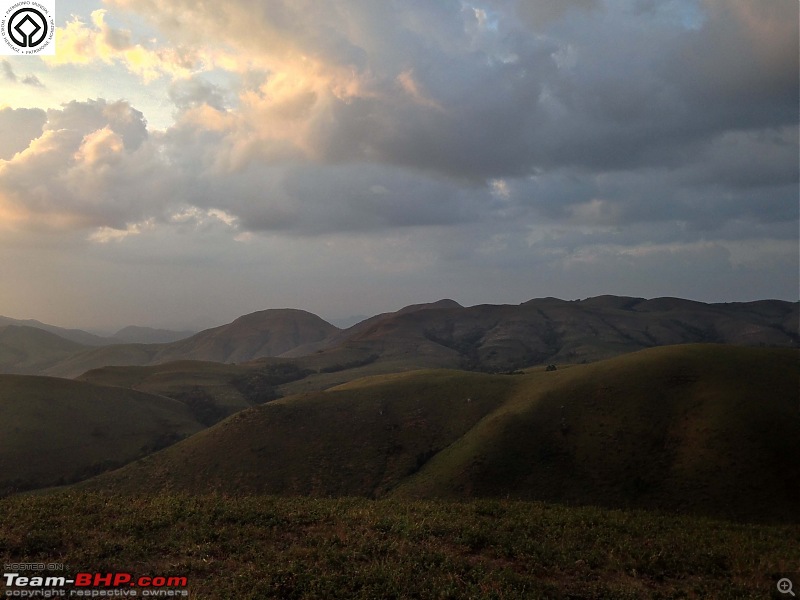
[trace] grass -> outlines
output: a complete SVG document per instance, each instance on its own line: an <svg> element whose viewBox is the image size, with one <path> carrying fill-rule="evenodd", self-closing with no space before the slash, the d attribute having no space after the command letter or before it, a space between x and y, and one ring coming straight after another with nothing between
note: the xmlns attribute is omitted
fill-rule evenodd
<svg viewBox="0 0 800 600"><path fill-rule="evenodd" d="M420 498L503 497L624 508L651 508L757 521L796 521L800 482L785 474L798 472L800 452L796 351L701 345L657 348L589 365L577 365L552 372L539 368L522 375L492 375L440 369L367 377L320 392L290 396L237 414L167 450L85 484L91 488L120 492L179 490L194 493L217 492Z"/></svg>
<svg viewBox="0 0 800 600"><path fill-rule="evenodd" d="M187 576L192 598L282 599L465 598L532 599L767 598L777 573L800 569L800 527L794 525L758 526L647 512L564 507L536 502L485 500L466 502L291 498L244 496L159 494L151 496L117 497L91 493L70 492L36 496L17 496L0 500L0 557L5 562L65 562L67 571L128 571L138 575Z"/></svg>
<svg viewBox="0 0 800 600"><path fill-rule="evenodd" d="M157 491L165 487L194 491L214 489L223 492L380 496L386 494L398 481L421 468L428 459L466 433L478 421L505 401L514 382L510 377L452 371L425 371L402 375L382 376L348 384L329 391L283 398L237 414L187 440L171 452L154 455L86 485L112 487L116 490L140 490Z"/></svg>
<svg viewBox="0 0 800 600"><path fill-rule="evenodd" d="M176 401L135 391L47 377L0 374L0 493L72 482L124 464L203 429L193 418L186 406Z"/></svg>
<svg viewBox="0 0 800 600"><path fill-rule="evenodd" d="M406 497L449 497L509 495L513 497L618 507L658 508L756 520L797 520L800 486L796 479L782 476L800 469L800 441L795 434L800 424L798 400L798 352L791 350L757 349L710 345L692 345L657 348L596 363L515 378L519 382L510 399L475 426L469 433L431 459L420 472L402 482L394 493Z"/></svg>

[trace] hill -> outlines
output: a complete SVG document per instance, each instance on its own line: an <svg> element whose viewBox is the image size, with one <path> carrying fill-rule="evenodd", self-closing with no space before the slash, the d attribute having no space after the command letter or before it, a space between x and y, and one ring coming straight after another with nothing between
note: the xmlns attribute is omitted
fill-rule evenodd
<svg viewBox="0 0 800 600"><path fill-rule="evenodd" d="M86 483L86 487L121 492L172 490L202 492L421 497L508 497L621 507L653 508L757 520L797 520L798 482L785 474L799 472L800 442L794 433L800 425L797 390L798 352L790 350L747 348L718 345L689 345L648 350L589 365L579 365L550 372L538 369L523 375L494 375L448 371L426 371L365 378L326 391L284 398L237 414L171 448Z"/></svg>
<svg viewBox="0 0 800 600"><path fill-rule="evenodd" d="M371 363L370 373L391 372L422 368L454 368L489 372L508 371L537 364L589 362L651 347L691 343L728 343L755 346L800 347L800 304L772 300L748 303L708 304L672 298L652 299L605 296L578 301L565 301L553 298L536 299L519 305L485 305L464 307L451 300L410 306L401 310L372 317L342 331L311 313L289 309L267 310L245 315L226 325L206 330L184 339L168 343L121 344L80 349L65 356L51 356L37 363L37 374L71 378L100 367L157 365L172 361L189 360L238 363L278 356L316 364L327 372L350 369L353 365ZM342 377L325 377L317 389L346 380ZM156 333L146 331L140 339L151 339Z"/></svg>
<svg viewBox="0 0 800 600"><path fill-rule="evenodd" d="M312 372L299 368L294 362L277 359L266 359L242 365L197 361L177 361L151 366L128 367L110 366L91 370L75 379L102 385L122 387L176 399L188 405L195 419L208 426L238 411L282 397L281 385L303 379Z"/></svg>
<svg viewBox="0 0 800 600"><path fill-rule="evenodd" d="M553 298L535 299L519 305L483 305L464 308L451 301L417 306L372 318L315 345L297 348L283 355L296 357L303 353L357 348L366 353L377 355L381 361L400 361L416 367L442 367L489 371L506 371L537 364L590 362L651 347L692 343L727 343L744 345L797 347L800 343L799 326L800 304L777 301L764 301L748 303L708 304L672 298L646 299L611 296L603 296L579 301L565 301Z"/></svg>
<svg viewBox="0 0 800 600"><path fill-rule="evenodd" d="M155 360L162 361L182 359L214 361L227 363L249 361L257 358L278 356L298 346L324 339L339 330L316 315L305 311L292 309L274 309L261 311L240 317L229 324L201 332L187 339L171 344L159 351Z"/></svg>
<svg viewBox="0 0 800 600"><path fill-rule="evenodd" d="M16 490L42 487L79 480L128 462L199 431L203 427L193 419L186 405L170 399L132 391L61 379L34 376L2 375L0 379L0 495Z"/></svg>
<svg viewBox="0 0 800 600"><path fill-rule="evenodd" d="M27 326L6 325L0 327L0 373L35 374L66 358L87 348L83 345L63 338L41 329Z"/></svg>
<svg viewBox="0 0 800 600"><path fill-rule="evenodd" d="M337 329L317 316L304 311L289 309L275 309L262 311L243 316L226 325L202 331L188 338L165 344L123 344L85 350L74 354L43 371L45 375L60 377L75 377L89 370L107 366L139 366L159 364L180 360L210 361L224 363L244 362L263 357L277 356L297 346L321 340L333 334Z"/></svg>
<svg viewBox="0 0 800 600"><path fill-rule="evenodd" d="M64 339L88 346L99 346L119 343L123 340L112 337L112 338L100 336L78 329L69 329L43 323L37 320L31 319L21 320L3 316L0 316L0 327L10 325L36 328L56 335Z"/></svg>

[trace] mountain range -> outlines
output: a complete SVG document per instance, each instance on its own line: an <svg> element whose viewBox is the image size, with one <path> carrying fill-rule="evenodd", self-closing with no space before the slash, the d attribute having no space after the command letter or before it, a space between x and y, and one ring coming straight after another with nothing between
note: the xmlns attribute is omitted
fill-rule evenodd
<svg viewBox="0 0 800 600"><path fill-rule="evenodd" d="M313 356L323 370L363 362L381 362L390 370L427 367L459 368L482 371L512 370L536 364L589 362L650 347L688 343L729 343L756 346L800 346L798 303L772 300L743 303L709 304L673 298L650 299L604 296L577 301L566 301L553 298L534 299L519 305L484 305L464 307L451 300L410 306L396 312L378 315L343 330L306 311L290 309L265 310L242 316L228 324L167 343L105 343L109 340L74 330L13 324L0 327L0 372L72 377L103 366L134 366L155 365L178 360L198 360L235 364L273 356L294 359Z"/></svg>
<svg viewBox="0 0 800 600"><path fill-rule="evenodd" d="M165 343L90 344L61 336L62 330L9 322L0 328L0 367L9 374L0 374L0 494L83 481L87 488L120 493L175 491L423 498L509 497L571 503L700 513L735 519L792 521L800 495L795 478L784 476L800 469L798 383L798 304L773 300L745 303L709 304L673 298L651 299L603 296L577 301L542 298L516 305L462 306L451 300L409 306L341 329L308 312L291 309L267 310L245 315L228 324Z"/></svg>

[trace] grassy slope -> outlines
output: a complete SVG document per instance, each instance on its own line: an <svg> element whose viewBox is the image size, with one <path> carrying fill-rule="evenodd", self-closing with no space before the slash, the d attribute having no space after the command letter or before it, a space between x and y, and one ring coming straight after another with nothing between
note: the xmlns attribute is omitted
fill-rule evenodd
<svg viewBox="0 0 800 600"><path fill-rule="evenodd" d="M183 404L176 401L139 392L47 377L4 375L0 377L0 492L29 487L41 487L88 476L113 466L123 464L202 429Z"/></svg>
<svg viewBox="0 0 800 600"><path fill-rule="evenodd" d="M110 485L127 491L160 489L164 487L193 490L212 489L228 492L257 492L323 495L382 495L401 479L421 467L431 456L459 438L480 419L505 401L513 384L511 377L449 371L431 371L395 376L382 376L328 391L286 398L236 414L216 426L193 437L173 449L128 466L90 485Z"/></svg>
<svg viewBox="0 0 800 600"><path fill-rule="evenodd" d="M253 369L236 365L199 361L178 361L155 366L112 366L94 369L75 379L103 385L123 387L148 393L176 398L181 398L200 389L222 416L226 416L254 405L230 382L249 373Z"/></svg>
<svg viewBox="0 0 800 600"><path fill-rule="evenodd" d="M531 377L518 388L512 399L460 440L430 461L416 477L404 481L396 493L407 496L494 496L498 495L624 507L630 506L655 507L757 519L797 519L800 488L797 478L785 476L800 471L800 402L798 398L798 355L796 351L700 345L657 348L597 363Z"/></svg>
<svg viewBox="0 0 800 600"><path fill-rule="evenodd" d="M466 598L541 599L642 599L767 598L781 573L800 569L800 529L797 525L759 526L653 513L564 507L530 502L484 501L464 503L342 499L162 495L129 498L77 493L0 499L0 558L4 562L66 562L65 575L81 570L96 572L132 572L138 576L187 576L192 599L235 598L245 600L283 599Z"/></svg>
<svg viewBox="0 0 800 600"><path fill-rule="evenodd" d="M785 473L797 473L800 460L797 351L707 345L657 348L595 364L514 376L497 376L451 371L428 371L372 377L318 393L290 397L240 413L170 449L94 481L91 485L123 491L173 489L328 495L381 495L392 493L406 497L506 496L614 506L641 506L760 519L797 519L798 482Z"/></svg>

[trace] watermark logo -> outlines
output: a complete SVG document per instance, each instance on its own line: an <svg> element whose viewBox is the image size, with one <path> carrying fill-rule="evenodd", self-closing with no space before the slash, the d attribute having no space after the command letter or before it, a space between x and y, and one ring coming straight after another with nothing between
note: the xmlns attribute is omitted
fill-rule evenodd
<svg viewBox="0 0 800 600"><path fill-rule="evenodd" d="M55 55L55 0L37 0L33 1L19 0L0 0L0 55Z"/></svg>

